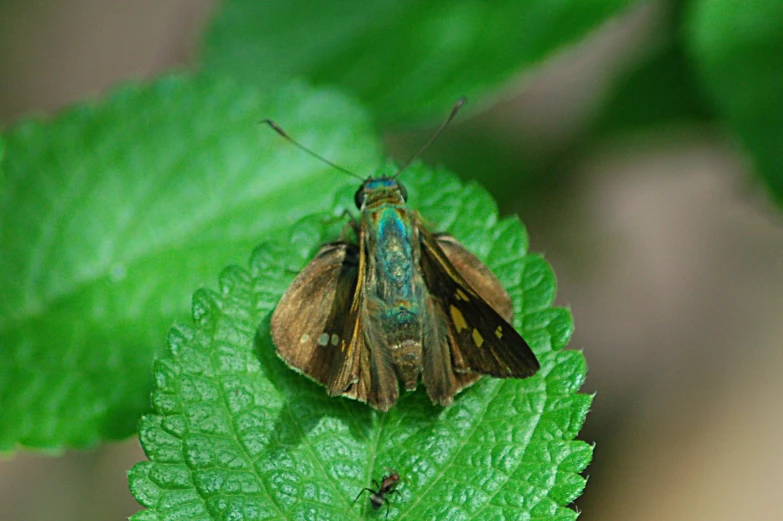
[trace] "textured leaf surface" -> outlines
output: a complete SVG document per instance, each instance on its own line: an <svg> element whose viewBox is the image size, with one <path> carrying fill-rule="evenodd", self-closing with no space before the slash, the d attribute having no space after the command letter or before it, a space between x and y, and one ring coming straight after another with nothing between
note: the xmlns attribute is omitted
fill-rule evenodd
<svg viewBox="0 0 783 521"><path fill-rule="evenodd" d="M703 88L711 98L717 110L736 134L753 159L755 169L764 181L773 198L779 205L783 203L783 94L783 3L778 0L751 0L739 2L732 0L696 0L692 4L686 29L691 53L696 63Z"/></svg>
<svg viewBox="0 0 783 521"><path fill-rule="evenodd" d="M317 84L338 85L355 94L376 114L380 121L387 124L438 116L461 95L473 97L498 88L528 66L540 61L562 46L575 41L629 4L630 0L507 0L492 2L468 0L436 1L397 0L321 2L315 3L304 0L288 2L258 2L251 0L225 0L209 30L204 46L203 61L206 68L235 74L264 86L272 85L289 76L303 76Z"/></svg>
<svg viewBox="0 0 783 521"><path fill-rule="evenodd" d="M264 93L210 78L171 77L147 86L130 86L116 91L105 101L79 106L50 121L28 121L6 131L0 205L0 450L19 444L40 447L86 446L100 439L115 439L133 434L142 411L149 408L152 357L165 346L159 334L187 314L189 295L224 266L243 258L271 230L287 226L306 213L327 207L322 194L347 181L292 147L258 121L266 116L275 116L306 143L347 166L362 171L376 164L379 147L362 112L340 95L289 84L282 94Z"/></svg>
<svg viewBox="0 0 783 521"><path fill-rule="evenodd" d="M517 219L498 220L495 205L486 192L474 185L462 186L451 175L416 165L403 175L411 203L438 230L448 230L487 262L508 289L515 305L516 323L542 362L540 374L525 380L497 380L486 378L459 395L451 408L433 407L423 390L405 394L389 414L377 413L365 405L343 398L329 398L323 388L290 369L276 357L269 333L270 313L294 276L309 260L322 242L336 239L345 220L317 213L297 223L289 239L267 241L254 252L249 271L233 266L221 274L218 291L198 290L193 299L194 325L175 327L169 334L169 353L155 365L154 413L142 419L140 440L150 460L134 466L129 476L131 491L147 509L133 517L134 521L179 519L200 520L233 519L363 519L370 510L367 498L351 506L358 492L391 466L401 474L400 496L391 496L391 519L575 519L577 513L564 507L581 493L585 480L577 474L589 464L592 448L574 438L583 423L591 398L577 393L586 373L582 353L563 350L574 328L569 311L551 306L555 293L555 276L541 256L527 253L527 235ZM353 188L338 193L333 212L352 205Z"/></svg>

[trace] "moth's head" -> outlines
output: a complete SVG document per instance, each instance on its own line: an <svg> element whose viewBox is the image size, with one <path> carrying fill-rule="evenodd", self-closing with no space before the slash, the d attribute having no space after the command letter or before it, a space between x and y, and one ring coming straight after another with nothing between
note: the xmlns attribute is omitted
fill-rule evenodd
<svg viewBox="0 0 783 521"><path fill-rule="evenodd" d="M383 200L394 203L405 203L407 200L407 191L404 186L395 179L391 177L383 176L375 178L371 177L365 180L356 192L354 197L357 208L362 209L365 205L378 200Z"/></svg>

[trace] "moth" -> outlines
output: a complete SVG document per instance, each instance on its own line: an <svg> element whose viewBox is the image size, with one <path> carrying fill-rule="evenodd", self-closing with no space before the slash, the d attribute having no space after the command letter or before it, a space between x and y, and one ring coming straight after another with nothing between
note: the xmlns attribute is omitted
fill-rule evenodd
<svg viewBox="0 0 783 521"><path fill-rule="evenodd" d="M312 261L298 274L276 307L271 320L271 334L278 354L289 366L325 386L330 396L344 396L365 402L378 411L388 411L399 399L401 382L407 391L415 390L420 379L433 403L444 406L452 404L455 395L483 375L501 378L526 378L536 373L540 365L529 346L510 323L513 316L511 299L496 276L475 256L449 235L429 232L419 214L407 207L407 192L396 178L444 129L463 104L462 98L435 134L395 175L365 178L353 198L361 216L350 222L358 241L341 240L323 245ZM275 130L298 147L345 172L351 173L298 144L273 122L266 120Z"/></svg>
<svg viewBox="0 0 783 521"><path fill-rule="evenodd" d="M369 488L363 488L352 504L356 503L363 493L366 491L370 493L370 503L374 511L379 509L385 503L387 507L386 517L388 518L390 508L390 504L387 496L394 493L400 494L396 487L400 480L399 474L394 469L386 469L391 473L383 476L380 484L374 479L372 481L377 490Z"/></svg>

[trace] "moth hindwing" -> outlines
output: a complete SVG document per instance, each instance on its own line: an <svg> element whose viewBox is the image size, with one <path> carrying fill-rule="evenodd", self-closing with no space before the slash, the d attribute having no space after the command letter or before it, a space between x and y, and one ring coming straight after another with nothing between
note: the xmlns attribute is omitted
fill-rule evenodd
<svg viewBox="0 0 783 521"><path fill-rule="evenodd" d="M325 245L289 286L272 316L272 337L281 358L290 366L327 387L329 395L341 395L365 402L383 412L393 407L399 397L399 382L412 391L421 378L433 403L450 405L455 394L484 374L502 378L523 378L533 375L540 367L531 349L510 323L513 314L510 298L498 279L481 261L450 236L430 233L422 224L419 215L406 207L406 190L394 178L382 176L365 180L354 197L361 216L353 224L359 242L340 241Z"/></svg>

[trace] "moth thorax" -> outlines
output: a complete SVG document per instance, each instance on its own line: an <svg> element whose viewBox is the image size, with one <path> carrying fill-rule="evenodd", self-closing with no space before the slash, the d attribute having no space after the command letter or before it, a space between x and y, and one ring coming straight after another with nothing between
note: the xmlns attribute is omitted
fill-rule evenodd
<svg viewBox="0 0 783 521"><path fill-rule="evenodd" d="M365 191L364 207L369 209L387 205L397 206L405 204L404 199L398 188L396 186L392 187L384 187Z"/></svg>
<svg viewBox="0 0 783 521"><path fill-rule="evenodd" d="M405 340L397 344L391 346L391 358L397 373L398 379L402 381L407 391L416 389L417 383L422 367L422 347L420 342L413 340Z"/></svg>

